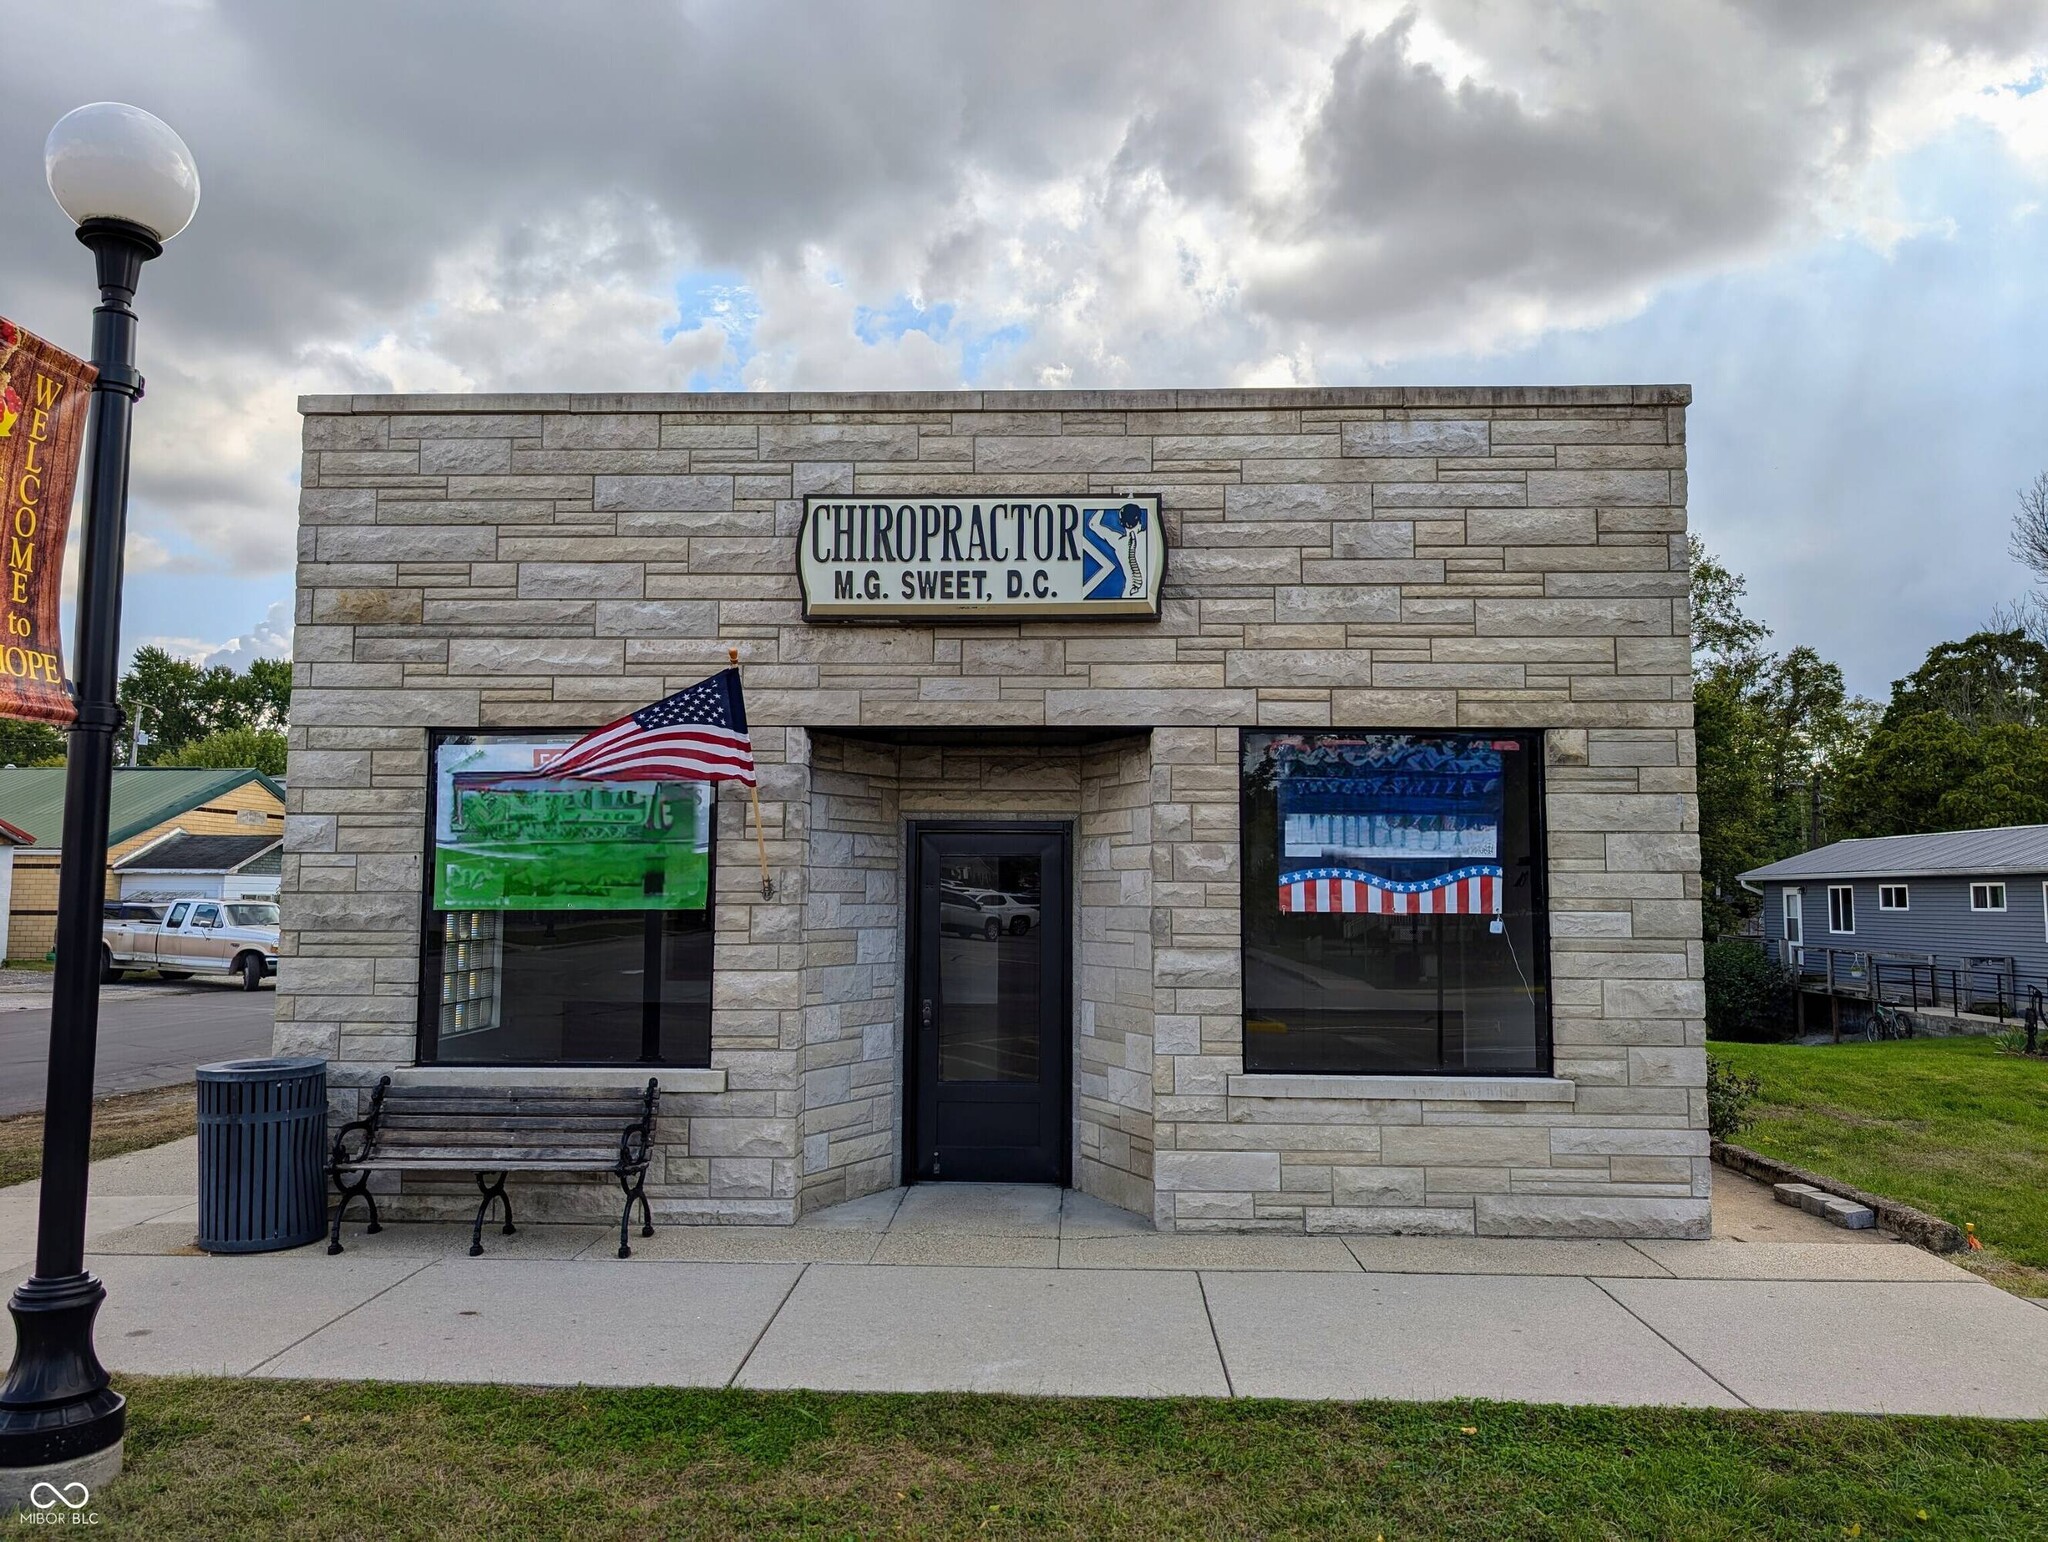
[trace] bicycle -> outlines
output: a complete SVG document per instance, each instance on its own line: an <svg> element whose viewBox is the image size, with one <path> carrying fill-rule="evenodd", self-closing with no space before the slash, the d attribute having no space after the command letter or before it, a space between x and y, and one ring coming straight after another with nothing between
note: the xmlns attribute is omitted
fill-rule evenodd
<svg viewBox="0 0 2048 1542"><path fill-rule="evenodd" d="M1881 1001L1872 1003L1865 1036L1868 1042L1908 1039L1912 1037L1912 1027L1909 1019L1895 1007Z"/></svg>

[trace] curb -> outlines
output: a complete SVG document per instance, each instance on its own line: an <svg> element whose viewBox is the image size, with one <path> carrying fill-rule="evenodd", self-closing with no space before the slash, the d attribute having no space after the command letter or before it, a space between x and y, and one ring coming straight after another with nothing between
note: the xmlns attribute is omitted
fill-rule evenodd
<svg viewBox="0 0 2048 1542"><path fill-rule="evenodd" d="M1967 1241L1961 1228L1915 1208L1731 1144L1711 1142L1711 1158L1722 1166L1768 1184L1802 1183L1871 1208L1881 1228L1930 1251L1943 1254L1960 1251Z"/></svg>

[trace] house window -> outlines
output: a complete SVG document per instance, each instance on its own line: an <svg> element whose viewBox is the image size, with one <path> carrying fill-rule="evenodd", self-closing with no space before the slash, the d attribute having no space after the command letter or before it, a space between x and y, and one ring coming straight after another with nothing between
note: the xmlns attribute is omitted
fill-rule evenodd
<svg viewBox="0 0 2048 1542"><path fill-rule="evenodd" d="M1902 884L1880 885L1878 891L1880 911L1906 911L1910 909L1908 885Z"/></svg>
<svg viewBox="0 0 2048 1542"><path fill-rule="evenodd" d="M1845 886L1829 886L1829 931L1835 934L1853 934L1855 928L1853 887Z"/></svg>
<svg viewBox="0 0 2048 1542"><path fill-rule="evenodd" d="M2006 886L2003 882L1972 883L1970 890L1971 910L1977 912L2003 912L2007 909Z"/></svg>
<svg viewBox="0 0 2048 1542"><path fill-rule="evenodd" d="M708 1066L712 953L712 797L708 783L556 783L540 770L578 736L572 732L436 734L432 746L419 1049L421 1063Z"/></svg>
<svg viewBox="0 0 2048 1542"><path fill-rule="evenodd" d="M1548 1074L1550 1047L1537 733L1399 733L1362 731L1244 732L1241 737L1244 1065L1248 1072Z"/></svg>

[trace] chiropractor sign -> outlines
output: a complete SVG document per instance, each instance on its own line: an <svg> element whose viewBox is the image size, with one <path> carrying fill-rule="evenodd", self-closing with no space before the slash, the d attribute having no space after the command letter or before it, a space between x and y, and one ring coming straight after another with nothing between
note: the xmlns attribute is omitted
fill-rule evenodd
<svg viewBox="0 0 2048 1542"><path fill-rule="evenodd" d="M927 494L911 498L814 496L806 499L798 541L798 567L807 618L1005 619L1023 616L1156 617L1165 565L1165 541L1157 495L954 497Z"/></svg>
<svg viewBox="0 0 2048 1542"><path fill-rule="evenodd" d="M95 368L0 317L0 473L4 473L5 565L0 570L0 618L0 717L66 725L77 715L62 663L59 611L65 541L92 384L97 377Z"/></svg>

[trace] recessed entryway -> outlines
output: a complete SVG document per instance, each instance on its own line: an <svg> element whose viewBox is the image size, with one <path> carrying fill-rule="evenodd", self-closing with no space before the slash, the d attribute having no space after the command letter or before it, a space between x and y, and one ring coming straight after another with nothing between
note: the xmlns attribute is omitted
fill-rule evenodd
<svg viewBox="0 0 2048 1542"><path fill-rule="evenodd" d="M904 1166L906 1181L1065 1183L1069 1180L1070 834L1065 824L928 822L910 826L910 894Z"/></svg>

